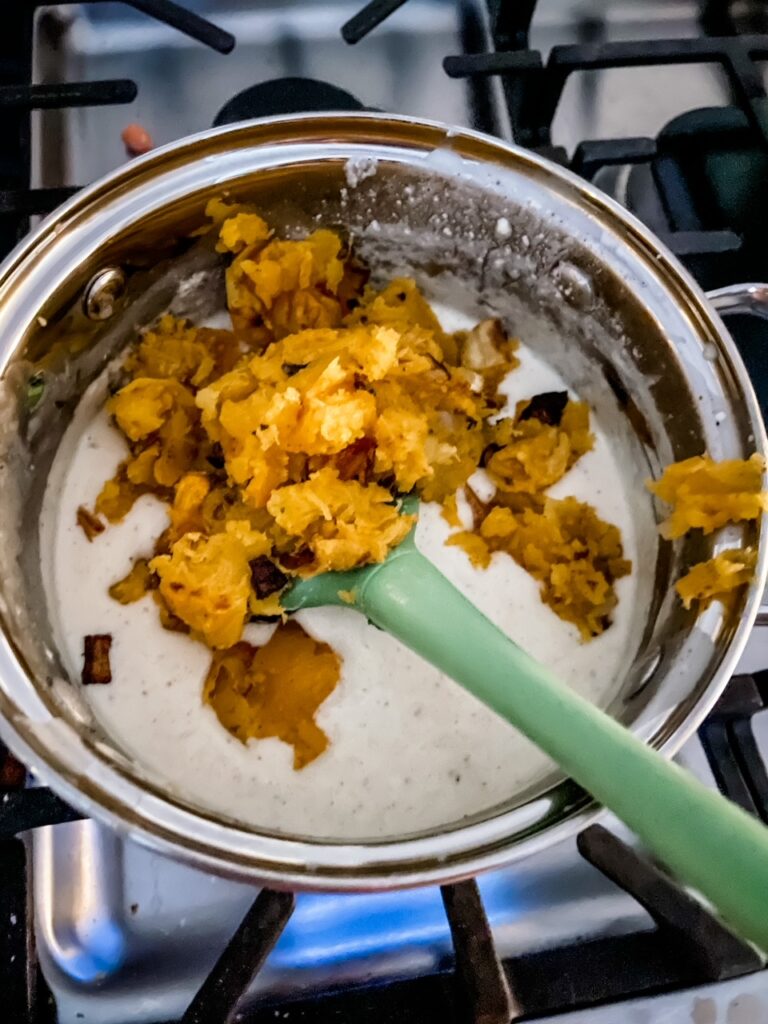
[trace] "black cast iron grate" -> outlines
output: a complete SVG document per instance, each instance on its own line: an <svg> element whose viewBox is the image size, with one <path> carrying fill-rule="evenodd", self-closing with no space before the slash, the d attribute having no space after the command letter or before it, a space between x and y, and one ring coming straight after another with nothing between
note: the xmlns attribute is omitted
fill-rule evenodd
<svg viewBox="0 0 768 1024"><path fill-rule="evenodd" d="M478 127L496 132L496 121L483 84L496 76L501 81L514 139L591 179L602 167L648 165L666 212L666 223L653 227L666 243L708 287L739 278L741 271L742 225L719 224L717 197L710 197L711 183L706 182L702 193L675 153L669 153L670 143L649 138L624 138L582 142L570 159L563 148L552 145L552 124L568 78L576 72L620 68L709 63L721 66L731 89L733 107L727 109L747 122L752 148L768 152L768 99L759 62L768 59L768 35L737 35L735 17L727 0L707 0L700 6L703 29L719 33L696 38L618 42L593 41L553 47L546 59L529 45L531 24L537 0L487 0L487 45L467 45L466 32L462 39L464 53L446 57L443 65L449 76L466 79L482 97ZM404 0L373 0L341 29L347 42L356 44L400 7ZM715 147L741 148L741 121L732 127L726 140L720 112L713 117L720 137ZM698 125L699 136L705 134L704 126Z"/></svg>
<svg viewBox="0 0 768 1024"><path fill-rule="evenodd" d="M14 0L3 7L3 30L0 34L0 136L4 141L0 162L0 253L5 255L29 229L29 216L49 213L78 189L74 188L30 189L31 151L31 111L42 109L131 103L138 93L135 82L126 79L40 85L32 84L35 13L44 0ZM36 961L27 896L27 862L24 844L15 837L19 832L44 825L73 820L81 816L46 788L25 788L25 770L0 746L0 990L2 1001L1 1018L9 1024L41 1024L54 1019L54 1010ZM122 0L134 8L225 54L232 50L235 40L230 34L170 0ZM103 0L85 0L94 4Z"/></svg>
<svg viewBox="0 0 768 1024"><path fill-rule="evenodd" d="M441 887L453 944L453 957L441 970L415 978L280 1002L280 1015L305 1024L353 1024L365 1019L380 1024L421 1024L425 1019L458 1024L501 1024L736 977L760 969L764 963L754 950L719 923L703 906L603 827L593 825L580 834L577 845L581 856L646 908L656 926L653 930L589 941L500 961L476 881L471 880ZM236 1020L245 1024L270 1024L276 1017L273 1003L251 1010L241 1008L244 995L289 920L294 906L292 894L262 890L184 1015L180 1024L221 1024Z"/></svg>
<svg viewBox="0 0 768 1024"><path fill-rule="evenodd" d="M7 253L28 230L30 215L49 213L78 189L30 189L31 110L131 103L137 95L136 83L127 79L40 85L32 84L32 62L35 13L38 7L44 6L43 0L14 0L3 8L3 30L0 36L0 138L13 141L12 145L5 144L0 162L0 252ZM235 38L206 20L169 0L121 0L126 4L155 18L220 52L227 53L234 47ZM73 4L79 0L62 0L62 6ZM90 3L99 3L107 0L85 0Z"/></svg>
<svg viewBox="0 0 768 1024"><path fill-rule="evenodd" d="M443 887L442 894L454 946L453 960L437 971L415 978L280 1002L280 1011L305 1024L353 1024L364 1017L380 1024L438 1019L459 1024L502 1024L736 977L763 968L764 961L672 880L601 826L591 826L577 838L580 855L644 907L656 925L655 929L587 941L500 960L476 882L469 881ZM0 758L0 985L10 1024L48 1024L55 1011L36 961L26 899L26 862L23 843L14 834L44 825L73 820L80 816L47 789L24 789L26 771L5 751ZM292 916L294 895L262 890L191 1003L180 1024L221 1024L234 1020L255 1024L274 1021L275 1004L240 1009L244 995ZM768 705L768 672L755 677L737 676L700 734L723 792L768 822L768 791L764 766L749 728L751 716Z"/></svg>
<svg viewBox="0 0 768 1024"><path fill-rule="evenodd" d="M735 677L700 730L700 736L714 776L721 791L739 806L768 824L768 776L754 730L754 716L768 708L768 670L751 675Z"/></svg>

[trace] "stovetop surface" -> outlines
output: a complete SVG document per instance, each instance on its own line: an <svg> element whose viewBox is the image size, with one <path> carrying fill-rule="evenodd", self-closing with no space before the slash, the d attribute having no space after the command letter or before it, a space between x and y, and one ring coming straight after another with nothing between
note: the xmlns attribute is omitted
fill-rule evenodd
<svg viewBox="0 0 768 1024"><path fill-rule="evenodd" d="M237 92L258 82L290 75L326 81L353 94L366 107L474 126L471 104L464 81L448 78L441 65L446 55L462 51L462 5L450 0L411 0L353 48L343 43L338 28L361 7L356 1L327 4L319 0L210 0L189 5L208 13L237 36L237 47L224 59L191 40L124 7L92 5L46 15L36 56L36 76L41 82L131 77L140 87L133 104L39 112L34 115L46 131L38 133L35 183L42 185L83 185L125 161L120 134L127 121L138 121L148 129L157 145L209 127L221 107ZM570 153L585 139L656 135L674 116L698 107L723 106L730 101L725 75L717 65L700 64L683 66L615 68L572 75L558 107L553 126L554 141ZM632 0L619 4L601 0L538 0L529 43L546 54L552 46L577 42L681 38L699 35L698 4L681 0ZM497 80L492 82L496 132L505 138L513 137ZM467 4L484 20L484 4ZM55 49L44 44L47 37L58 40Z"/></svg>
<svg viewBox="0 0 768 1024"><path fill-rule="evenodd" d="M84 1019L104 1024L174 1020L181 1015L255 897L253 887L204 874L156 855L90 820L38 829L33 836L33 867L36 932L42 967L55 997L61 1024ZM293 1000L347 986L415 977L443 970L451 959L451 939L438 888L429 887L401 892L352 895L300 894L291 920L249 992L249 1000ZM479 884L500 957L505 959L576 942L652 930L655 922L635 901L578 856L573 839L507 869L481 876ZM694 736L677 760L714 788L714 779L699 738ZM611 831L633 844L631 834L609 814L603 820ZM768 711L762 725L768 753ZM687 992L688 1005L693 1008L696 992ZM764 991L768 1013L768 976Z"/></svg>
<svg viewBox="0 0 768 1024"><path fill-rule="evenodd" d="M192 5L238 35L238 48L225 60L123 6L83 5L41 15L35 61L38 82L130 77L140 85L138 99L131 105L35 112L34 183L40 186L82 185L125 160L120 134L128 121L139 121L159 144L207 127L230 97L257 81L294 74L330 82L353 93L367 107L473 125L473 111L464 82L445 78L442 57L460 50L468 6L434 0L412 0L354 49L341 42L338 27L358 9L358 3L201 2ZM203 874L161 858L90 821L42 828L30 834L36 936L41 963L62 1024L84 1020L102 1024L178 1019L255 897L253 888ZM290 1019L292 1000L344 986L420 976L446 968L453 948L438 889L352 896L300 895L292 919L249 993L252 998L288 1000L273 1015ZM654 922L634 901L579 857L571 840L532 860L479 879L500 956L513 956L584 940L650 931ZM674 116L697 107L724 107L730 100L725 78L717 66L696 65L584 72L570 80L553 125L553 141L571 153L580 141L633 134L655 136ZM546 0L538 4L531 44L546 53L551 45L594 40L686 37L699 34L696 4L634 0L623 4ZM573 1024L612 1024L619 1019L639 1024L757 1024L768 1021L768 974L760 972L715 986L559 1016ZM768 629L757 629L739 669L748 673L768 668ZM716 785L701 740L694 736L679 759L709 785ZM499 135L511 137L498 82L491 83L488 98ZM768 753L768 713L755 714L751 725L759 746ZM615 175L603 182L626 199L626 176ZM610 830L631 839L619 823L607 817Z"/></svg>

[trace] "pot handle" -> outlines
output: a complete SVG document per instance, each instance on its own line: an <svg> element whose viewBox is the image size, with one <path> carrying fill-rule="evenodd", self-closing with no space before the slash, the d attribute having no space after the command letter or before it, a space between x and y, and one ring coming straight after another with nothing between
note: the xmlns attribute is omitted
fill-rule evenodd
<svg viewBox="0 0 768 1024"><path fill-rule="evenodd" d="M745 283L726 286L706 292L709 301L718 313L723 316L734 315L753 315L768 319L768 284L762 283Z"/></svg>
<svg viewBox="0 0 768 1024"><path fill-rule="evenodd" d="M752 315L768 320L768 284L754 282L734 284L715 289L706 293L709 302L721 316L738 315ZM768 626L768 591L765 591L756 619L756 624L760 626Z"/></svg>

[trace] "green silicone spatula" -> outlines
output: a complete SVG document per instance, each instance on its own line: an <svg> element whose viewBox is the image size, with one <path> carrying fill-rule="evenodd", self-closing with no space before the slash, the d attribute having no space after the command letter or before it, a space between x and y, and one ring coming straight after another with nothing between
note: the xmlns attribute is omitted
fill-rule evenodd
<svg viewBox="0 0 768 1024"><path fill-rule="evenodd" d="M465 687L549 754L579 784L622 819L680 880L700 891L736 931L768 952L768 829L716 792L708 789L567 687L507 637L471 603L416 549L412 533L383 563L343 573L329 573L296 582L281 600L289 611L326 605L351 606Z"/></svg>

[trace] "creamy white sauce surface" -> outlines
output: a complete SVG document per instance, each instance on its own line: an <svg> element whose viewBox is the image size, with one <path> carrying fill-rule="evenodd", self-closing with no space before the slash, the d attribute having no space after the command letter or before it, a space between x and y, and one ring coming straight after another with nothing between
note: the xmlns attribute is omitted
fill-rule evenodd
<svg viewBox="0 0 768 1024"><path fill-rule="evenodd" d="M402 835L449 824L507 802L552 771L550 759L444 675L350 609L323 607L296 616L309 633L331 644L344 660L340 684L319 710L316 721L330 737L330 749L299 773L292 769L292 748L276 739L250 741L246 747L226 732L201 696L211 652L188 637L163 630L151 597L124 607L108 597L108 587L127 573L135 557L151 555L154 541L167 523L166 507L150 496L139 500L125 520L89 542L75 520L78 505L92 506L100 489L127 451L103 409L106 381L101 378L86 393L56 457L43 507L41 549L51 617L63 660L73 680L79 680L85 634L111 633L113 683L82 690L105 734L147 773L179 798L258 828L315 837L355 839ZM537 583L506 555L496 553L488 570L474 570L463 551L443 545L451 530L433 505L422 507L417 533L418 546L464 593L508 635L588 699L604 707L615 694L634 658L646 619L652 566L638 566L638 535L632 503L647 502L637 491L636 474L623 472L618 455L593 418L596 444L549 493L557 497L574 495L593 504L601 516L620 527L626 555L634 561L633 573L616 584L620 602L607 633L587 644L540 601ZM543 391L565 389L561 376L524 347L520 365L504 384L511 403ZM273 626L248 624L244 639L263 644ZM449 330L465 325L441 310L441 318Z"/></svg>

